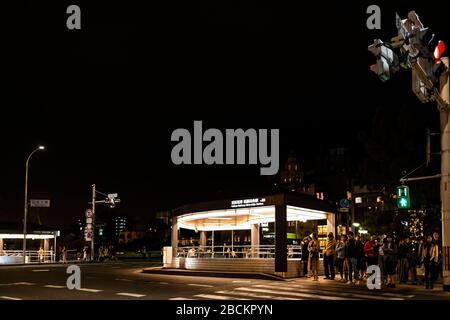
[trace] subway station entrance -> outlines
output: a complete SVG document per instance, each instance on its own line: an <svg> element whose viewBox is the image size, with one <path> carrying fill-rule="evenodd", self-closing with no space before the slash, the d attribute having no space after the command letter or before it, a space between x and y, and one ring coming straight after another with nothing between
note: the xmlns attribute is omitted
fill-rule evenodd
<svg viewBox="0 0 450 320"><path fill-rule="evenodd" d="M164 257L164 267L196 270L253 272L273 274L284 277L294 277L301 276L301 243L302 237L318 231L322 235L324 240L328 232L335 233L335 217L334 208L325 202L308 195L279 193L272 195L198 203L187 205L173 210L172 221L172 240L171 247L166 247ZM294 227L297 232L292 233Z"/></svg>

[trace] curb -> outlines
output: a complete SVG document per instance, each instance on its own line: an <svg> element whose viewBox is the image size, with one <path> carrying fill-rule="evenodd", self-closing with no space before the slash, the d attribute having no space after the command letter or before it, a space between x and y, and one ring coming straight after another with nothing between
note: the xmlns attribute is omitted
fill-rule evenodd
<svg viewBox="0 0 450 320"><path fill-rule="evenodd" d="M176 269L154 268L147 268L142 270L142 273L157 274L173 275L196 276L213 277L236 278L242 278L259 279L270 280L287 281L287 279L275 275L263 273L253 273L231 272L219 272L196 270Z"/></svg>

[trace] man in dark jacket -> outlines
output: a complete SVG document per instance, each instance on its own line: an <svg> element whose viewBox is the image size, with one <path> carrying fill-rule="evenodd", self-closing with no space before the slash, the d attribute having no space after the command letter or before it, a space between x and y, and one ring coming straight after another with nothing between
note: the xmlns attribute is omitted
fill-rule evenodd
<svg viewBox="0 0 450 320"><path fill-rule="evenodd" d="M308 248L309 242L309 238L305 238L302 243L301 258L302 263L303 267L303 275L306 277L308 274L308 267L309 253Z"/></svg>
<svg viewBox="0 0 450 320"><path fill-rule="evenodd" d="M354 280L355 284L359 285L359 277L358 273L357 264L360 252L360 249L355 240L353 232L349 232L348 235L348 241L346 247L346 256L348 260L349 272L349 281L346 283L349 284L353 283L353 273L354 275Z"/></svg>

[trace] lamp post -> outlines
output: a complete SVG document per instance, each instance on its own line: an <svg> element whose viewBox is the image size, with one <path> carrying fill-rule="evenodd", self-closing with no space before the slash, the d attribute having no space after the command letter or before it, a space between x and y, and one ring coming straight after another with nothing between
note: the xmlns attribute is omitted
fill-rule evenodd
<svg viewBox="0 0 450 320"><path fill-rule="evenodd" d="M45 150L45 146L38 146L37 148L30 153L26 161L25 180L25 191L24 210L23 231L23 262L25 265L26 261L26 237L27 225L28 203L28 174L29 162L33 154L39 151Z"/></svg>

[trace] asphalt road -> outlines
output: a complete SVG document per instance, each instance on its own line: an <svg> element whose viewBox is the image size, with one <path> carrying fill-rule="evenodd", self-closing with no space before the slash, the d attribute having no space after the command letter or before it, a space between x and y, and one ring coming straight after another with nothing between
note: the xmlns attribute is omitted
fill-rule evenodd
<svg viewBox="0 0 450 320"><path fill-rule="evenodd" d="M158 300L202 300L206 299L221 300L251 299L264 300L303 300L307 299L322 300L347 300L356 299L393 300L428 299L450 300L450 293L444 293L439 286L432 290L426 290L421 286L403 285L394 289L370 290L363 284L358 286L345 284L337 281L323 280L316 282L304 278L285 281L233 278L226 278L195 276L151 274L142 273L142 268L152 266L149 262L118 262L99 264L80 264L81 272L81 290L69 290L66 285L68 275L66 271L68 265L0 266L0 300L33 300L37 299L52 300L97 300L126 299L139 300L143 299Z"/></svg>

